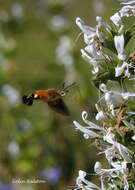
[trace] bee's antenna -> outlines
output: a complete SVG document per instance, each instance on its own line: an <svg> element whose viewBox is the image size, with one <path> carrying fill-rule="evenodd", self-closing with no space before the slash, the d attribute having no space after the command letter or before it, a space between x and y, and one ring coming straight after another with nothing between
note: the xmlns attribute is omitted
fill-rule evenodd
<svg viewBox="0 0 135 190"><path fill-rule="evenodd" d="M65 82L63 82L62 85L62 91L65 87Z"/></svg>
<svg viewBox="0 0 135 190"><path fill-rule="evenodd" d="M68 92L69 88L70 88L78 83L74 82L73 83L69 85L64 88L63 87L63 91Z"/></svg>

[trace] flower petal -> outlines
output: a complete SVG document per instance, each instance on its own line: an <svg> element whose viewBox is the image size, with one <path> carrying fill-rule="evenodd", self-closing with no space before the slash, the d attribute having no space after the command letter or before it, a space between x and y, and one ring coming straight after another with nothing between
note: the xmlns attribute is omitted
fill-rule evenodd
<svg viewBox="0 0 135 190"><path fill-rule="evenodd" d="M115 36L114 38L114 42L116 49L118 53L118 59L123 60L126 58L125 54L123 53L124 51L124 36L122 35L118 35L120 36Z"/></svg>
<svg viewBox="0 0 135 190"><path fill-rule="evenodd" d="M86 128L87 127L82 127L77 121L73 121L74 126L75 124L76 129L78 129L85 134L86 134L90 137L88 138L96 138L101 136L99 135L93 131Z"/></svg>

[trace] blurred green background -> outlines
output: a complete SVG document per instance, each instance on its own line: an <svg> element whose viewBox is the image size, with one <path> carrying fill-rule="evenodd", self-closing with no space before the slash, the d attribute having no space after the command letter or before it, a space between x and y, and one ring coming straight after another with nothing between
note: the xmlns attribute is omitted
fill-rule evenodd
<svg viewBox="0 0 135 190"><path fill-rule="evenodd" d="M95 16L101 16L106 20L118 9L118 2L111 0L44 0L0 0L0 190L39 190L43 189L50 190L57 189L59 190L71 188L75 184L75 180L78 175L78 170L82 169L92 174L95 161L101 159L96 153L94 146L90 146L90 142L84 139L80 133L74 129L72 122L74 120L81 121L81 112L84 110L88 111L90 119L94 121L94 117L96 112L94 104L96 103L98 96L96 89L90 81L91 77L90 67L81 57L80 49L84 47L83 37L81 36L77 42L76 39L80 31L75 22L75 18L79 15L89 26L95 26ZM71 117L67 118L56 113L49 109L47 105L43 103L37 102L31 107L24 105L21 99L24 94L28 94L36 90L52 88L61 89L64 81L68 85L75 81L77 82L77 86L73 87L65 99L65 101L69 108L71 113ZM47 183L29 184L12 184L12 179L21 180L45 180Z"/></svg>

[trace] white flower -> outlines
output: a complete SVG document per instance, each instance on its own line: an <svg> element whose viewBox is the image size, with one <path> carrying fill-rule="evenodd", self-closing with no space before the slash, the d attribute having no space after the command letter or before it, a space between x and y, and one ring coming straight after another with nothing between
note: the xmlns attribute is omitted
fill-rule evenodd
<svg viewBox="0 0 135 190"><path fill-rule="evenodd" d="M124 190L129 190L129 186L126 176L124 174Z"/></svg>
<svg viewBox="0 0 135 190"><path fill-rule="evenodd" d="M120 12L116 13L112 16L111 15L110 19L116 26L120 27L122 25L122 21L119 13Z"/></svg>
<svg viewBox="0 0 135 190"><path fill-rule="evenodd" d="M93 131L88 129L88 128L81 126L77 121L73 121L73 125L74 124L76 129L82 131L80 132L84 133L84 136L87 140L89 136L89 138L97 138L98 137L99 139L100 135Z"/></svg>
<svg viewBox="0 0 135 190"><path fill-rule="evenodd" d="M133 137L132 135L132 140L134 140L135 142L135 134Z"/></svg>
<svg viewBox="0 0 135 190"><path fill-rule="evenodd" d="M105 93L103 97L108 105L110 106L115 104L119 104L123 102L123 100L135 100L135 93L127 92L122 92L111 90L107 90L107 89L106 85L102 83L99 88L100 88L101 91ZM114 96L115 98L112 97Z"/></svg>
<svg viewBox="0 0 135 190"><path fill-rule="evenodd" d="M70 52L72 51L72 43L71 39L67 36L62 36L59 41L59 44L57 48L56 49L56 56L58 60L58 63L61 64L62 64L68 67L68 66L72 67L71 66L73 63L73 58Z"/></svg>
<svg viewBox="0 0 135 190"><path fill-rule="evenodd" d="M13 156L18 156L20 153L20 149L18 143L14 142L16 141L11 141L8 146L8 150L12 157Z"/></svg>
<svg viewBox="0 0 135 190"><path fill-rule="evenodd" d="M99 187L85 179L86 175L86 172L85 172L81 170L79 170L79 175L76 180L76 185L77 183L78 187L83 188L87 190L101 189Z"/></svg>
<svg viewBox="0 0 135 190"><path fill-rule="evenodd" d="M102 19L102 17L98 16L96 16L96 21L98 22L98 26L101 26L105 24Z"/></svg>
<svg viewBox="0 0 135 190"><path fill-rule="evenodd" d="M115 134L111 133L111 128L108 128L108 130L107 134L103 136L104 141L106 141L111 144L114 144L115 140Z"/></svg>
<svg viewBox="0 0 135 190"><path fill-rule="evenodd" d="M107 86L103 83L101 83L99 87L100 90L105 93L105 92L109 91L107 89Z"/></svg>
<svg viewBox="0 0 135 190"><path fill-rule="evenodd" d="M96 34L98 38L98 39L94 41L98 44L96 45L100 47L98 47L99 50L97 51L100 51L101 47L100 41L101 42L103 43L104 41L104 36L103 36L99 25L98 27L97 25L96 30Z"/></svg>
<svg viewBox="0 0 135 190"><path fill-rule="evenodd" d="M101 163L100 162L96 162L94 167L94 171L99 175L103 177L112 177L112 178L116 177L116 174L114 172L117 170L115 169L102 169Z"/></svg>
<svg viewBox="0 0 135 190"><path fill-rule="evenodd" d="M122 7L118 13L122 19L122 17L125 17L134 16L135 14L135 2L133 1L127 1L129 2L124 2L121 4L126 5Z"/></svg>
<svg viewBox="0 0 135 190"><path fill-rule="evenodd" d="M92 72L93 74L97 74L99 71L99 66L95 63L94 65L93 63L93 68Z"/></svg>
<svg viewBox="0 0 135 190"><path fill-rule="evenodd" d="M114 106L111 102L108 106L113 116L115 116L115 113Z"/></svg>
<svg viewBox="0 0 135 190"><path fill-rule="evenodd" d="M104 182L104 179L101 175L100 179L101 183L101 190L107 190L107 189Z"/></svg>
<svg viewBox="0 0 135 190"><path fill-rule="evenodd" d="M102 55L101 51L97 51L97 49L95 43L91 43L93 44L90 44L84 48L87 52L91 54L92 57L98 60L99 59L104 59L103 55Z"/></svg>
<svg viewBox="0 0 135 190"><path fill-rule="evenodd" d="M103 21L102 17L98 16L96 16L96 20L98 24L97 26L100 27L102 26L106 28L109 27L110 29L110 26Z"/></svg>
<svg viewBox="0 0 135 190"><path fill-rule="evenodd" d="M85 111L83 111L82 114L82 118L85 123L89 125L89 127L87 128L91 129L102 130L100 131L104 130L104 128L100 126L99 126L92 122L88 120L87 121L88 113Z"/></svg>
<svg viewBox="0 0 135 190"><path fill-rule="evenodd" d="M96 34L90 35L86 35L88 34L84 33L84 40L85 44L87 44L88 45L93 43L93 38L95 35Z"/></svg>
<svg viewBox="0 0 135 190"><path fill-rule="evenodd" d="M91 63L92 57L91 57L87 54L85 50L81 49L82 56L87 62Z"/></svg>
<svg viewBox="0 0 135 190"><path fill-rule="evenodd" d="M115 77L118 77L122 75L126 67L127 68L128 67L128 63L124 62L123 63L121 66L117 66L115 69Z"/></svg>
<svg viewBox="0 0 135 190"><path fill-rule="evenodd" d="M87 26L81 18L77 17L76 19L76 23L78 26L82 31L82 32L91 37L94 35L95 35L95 28L89 27L91 26Z"/></svg>
<svg viewBox="0 0 135 190"><path fill-rule="evenodd" d="M88 55L85 50L81 49L82 56L86 61L90 63L91 66L92 64L93 68L92 73L95 74L97 74L98 73L100 69L98 64L96 60L96 59L93 58Z"/></svg>
<svg viewBox="0 0 135 190"><path fill-rule="evenodd" d="M51 23L52 29L57 30L62 30L68 28L68 22L65 18L60 15L55 15L57 16L52 17L50 21Z"/></svg>
<svg viewBox="0 0 135 190"><path fill-rule="evenodd" d="M111 91L107 90L107 89L106 85L102 83L99 88L99 89L105 93L103 98L104 98L108 107L108 108L111 112L114 117L115 115L114 106L114 102L116 104L117 103L116 99L115 99L111 96L114 95L113 91Z"/></svg>
<svg viewBox="0 0 135 190"><path fill-rule="evenodd" d="M23 18L24 14L23 8L21 4L17 3L13 4L13 5L11 9L11 13L14 18L18 20L19 19Z"/></svg>
<svg viewBox="0 0 135 190"><path fill-rule="evenodd" d="M98 112L95 118L97 119L95 120L101 120L101 121L106 119L105 113L103 111L99 111L101 112Z"/></svg>
<svg viewBox="0 0 135 190"><path fill-rule="evenodd" d="M107 160L108 160L109 164L111 164L113 167L114 160L113 162L114 158L117 160L121 160L122 157L121 156L118 152L114 145L108 148L104 151L99 153L100 154L104 153Z"/></svg>
<svg viewBox="0 0 135 190"><path fill-rule="evenodd" d="M126 56L124 53L124 36L122 35L118 35L120 36L115 36L114 38L114 42L116 49L118 53L118 59L123 60L125 60Z"/></svg>
<svg viewBox="0 0 135 190"><path fill-rule="evenodd" d="M108 103L110 103L112 99L111 95L111 91L110 93L109 91L105 93L105 101Z"/></svg>
<svg viewBox="0 0 135 190"><path fill-rule="evenodd" d="M117 101L111 97L113 96L116 96L125 100L134 100L135 98L135 93L125 92L121 92L112 90L111 92L111 90L109 91L110 90L106 91L104 97L106 102L111 106L111 104L115 103ZM118 99L118 103L121 103L121 99Z"/></svg>
<svg viewBox="0 0 135 190"><path fill-rule="evenodd" d="M123 145L117 142L115 142L114 146L117 148L120 154L123 158L123 160L125 160L127 162L132 162L132 157L130 156L134 153L133 152Z"/></svg>
<svg viewBox="0 0 135 190"><path fill-rule="evenodd" d="M96 34L96 32L95 28L93 28L89 26L87 26L81 18L77 17L76 19L76 23L80 29L81 29L84 34L84 42L87 44L91 44L91 41Z"/></svg>
<svg viewBox="0 0 135 190"><path fill-rule="evenodd" d="M128 4L134 4L135 2L135 0L127 0L127 2L122 2L121 4L127 5Z"/></svg>
<svg viewBox="0 0 135 190"><path fill-rule="evenodd" d="M134 100L135 98L135 93L125 92L127 93L121 93L122 98L126 100Z"/></svg>
<svg viewBox="0 0 135 190"><path fill-rule="evenodd" d="M96 57L95 58L98 56L96 48L94 45L95 44L91 44L89 45L84 48L86 51L92 55L92 57Z"/></svg>
<svg viewBox="0 0 135 190"><path fill-rule="evenodd" d="M112 132L111 134L111 130L110 132L111 128L109 128L108 131L108 133L103 137L105 141L106 141L114 146L117 150L117 151L123 159L123 160L127 162L131 162L132 161L132 157L130 156L134 153L133 152L123 145L116 141L115 140L115 136Z"/></svg>
<svg viewBox="0 0 135 190"><path fill-rule="evenodd" d="M10 103L14 106L18 105L20 100L19 101L20 96L19 92L14 88L10 85L7 84L2 87L2 92L7 98Z"/></svg>
<svg viewBox="0 0 135 190"><path fill-rule="evenodd" d="M100 162L96 162L94 168L94 170L97 174L101 169L101 163Z"/></svg>
<svg viewBox="0 0 135 190"><path fill-rule="evenodd" d="M86 177L86 172L81 170L79 170L79 179L80 177L81 181L85 179L84 178Z"/></svg>
<svg viewBox="0 0 135 190"><path fill-rule="evenodd" d="M135 6L132 6L128 5L123 7L122 7L120 11L119 10L121 17L128 17L134 15L135 7Z"/></svg>
<svg viewBox="0 0 135 190"><path fill-rule="evenodd" d="M129 66L128 65L125 71L125 75L124 73L125 77L129 78L131 74L130 74L129 70Z"/></svg>
<svg viewBox="0 0 135 190"><path fill-rule="evenodd" d="M112 166L122 173L124 175L128 175L130 173L130 169L129 171L128 165L129 163L125 161L119 162L121 161L116 161L118 162L113 162ZM131 165L133 164L131 163L130 163Z"/></svg>
<svg viewBox="0 0 135 190"><path fill-rule="evenodd" d="M73 125L74 124L76 129L81 130L79 131L83 132L84 136L84 138L88 139L89 138L98 138L102 136L100 135L96 132L93 130L100 131L105 131L105 129L103 127L99 126L92 122L88 120L87 119L88 114L86 113L88 112L84 111L82 113L82 117L83 121L89 126L86 126L84 127L80 125L77 121L73 121Z"/></svg>

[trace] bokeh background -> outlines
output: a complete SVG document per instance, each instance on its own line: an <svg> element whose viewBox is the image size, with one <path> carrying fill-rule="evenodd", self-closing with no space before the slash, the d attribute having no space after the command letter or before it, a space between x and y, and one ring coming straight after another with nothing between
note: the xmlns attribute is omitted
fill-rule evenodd
<svg viewBox="0 0 135 190"><path fill-rule="evenodd" d="M102 157L96 155L96 151L93 144L90 147L90 142L86 141L79 132L75 131L72 121L74 120L81 121L81 111L86 110L89 114L89 118L94 121L94 117L96 112L94 104L96 103L98 96L96 88L92 85L90 67L81 57L80 50L84 45L82 35L77 41L76 39L80 32L79 28L75 25L75 18L79 15L89 26L96 26L95 16L101 16L106 20L116 11L119 6L118 2L113 0L25 0L0 0L0 190L54 190L71 189L74 185L79 169L85 170L89 173L93 173L93 166L96 160L102 159ZM50 110L44 103L36 102L32 107L28 107L22 103L22 95L31 93L36 90L52 88L61 89L64 81L68 85L75 81L77 85L73 87L65 99L65 101L69 108L72 116L69 118L59 115ZM21 180L45 180L47 183L31 184L13 184L12 179ZM92 181L94 176L89 176Z"/></svg>

